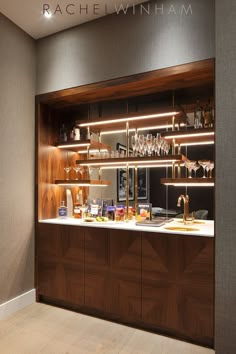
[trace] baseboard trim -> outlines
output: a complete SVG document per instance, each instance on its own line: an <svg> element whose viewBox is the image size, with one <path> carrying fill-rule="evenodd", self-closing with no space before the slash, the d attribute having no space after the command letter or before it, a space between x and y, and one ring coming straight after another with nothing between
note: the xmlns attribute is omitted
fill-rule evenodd
<svg viewBox="0 0 236 354"><path fill-rule="evenodd" d="M2 320L18 311L23 308L35 302L36 297L36 293L35 289L33 289L12 299L0 305L0 320Z"/></svg>

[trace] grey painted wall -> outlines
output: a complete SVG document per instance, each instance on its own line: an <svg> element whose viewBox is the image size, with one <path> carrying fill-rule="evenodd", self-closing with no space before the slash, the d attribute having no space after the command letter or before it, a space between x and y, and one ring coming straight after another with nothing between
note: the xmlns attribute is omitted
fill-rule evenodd
<svg viewBox="0 0 236 354"><path fill-rule="evenodd" d="M216 104L217 115L216 138L216 161L217 165L216 188L216 230L217 234L216 243L216 354L236 354L236 242L236 185L235 181L236 163L236 141L235 137L236 131L236 29L235 21L236 15L236 0L216 0Z"/></svg>
<svg viewBox="0 0 236 354"><path fill-rule="evenodd" d="M21 294L30 289L34 288L34 261L33 240L34 234L33 230L34 224L34 106L35 84L35 44L33 40L0 13L0 131L0 141L1 145L0 152L0 304Z"/></svg>
<svg viewBox="0 0 236 354"><path fill-rule="evenodd" d="M163 16L160 11L155 16L154 3L152 1L151 15L134 15L130 13L126 15L111 15L37 41L38 64L37 71L37 93L39 94L82 85L153 70L214 57L215 55L214 49L215 45L214 36L214 0L163 0L157 2L158 7L164 5ZM190 3L192 7L192 15L179 14L183 3L187 8ZM169 13L172 4L176 12Z"/></svg>

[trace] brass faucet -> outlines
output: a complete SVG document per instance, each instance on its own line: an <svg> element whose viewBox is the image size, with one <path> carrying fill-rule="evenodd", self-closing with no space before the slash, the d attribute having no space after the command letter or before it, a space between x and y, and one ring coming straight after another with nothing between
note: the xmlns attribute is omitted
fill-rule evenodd
<svg viewBox="0 0 236 354"><path fill-rule="evenodd" d="M189 197L188 195L184 196L185 195L180 195L178 199L177 206L179 207L181 206L181 202L183 199L184 205L184 211L183 220L184 224L187 224L188 221L192 221L193 223L194 219L193 212L191 217L189 214Z"/></svg>

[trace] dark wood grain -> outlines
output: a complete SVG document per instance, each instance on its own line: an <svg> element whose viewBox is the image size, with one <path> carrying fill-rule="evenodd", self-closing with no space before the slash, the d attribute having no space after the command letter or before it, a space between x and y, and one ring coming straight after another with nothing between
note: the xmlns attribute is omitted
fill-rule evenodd
<svg viewBox="0 0 236 354"><path fill-rule="evenodd" d="M56 107L62 107L66 105L77 104L92 102L106 101L115 99L119 99L149 94L163 91L163 87L167 91L187 87L201 86L214 82L214 59L210 59L208 60L200 61L168 68L139 74L116 79L92 84L45 94L38 96L40 102L50 104Z"/></svg>
<svg viewBox="0 0 236 354"><path fill-rule="evenodd" d="M142 320L148 325L165 329L171 333L188 338L191 340L195 340L204 345L213 345L214 278L214 240L209 238L185 236L161 235L155 236L145 234L143 238L142 259Z"/></svg>

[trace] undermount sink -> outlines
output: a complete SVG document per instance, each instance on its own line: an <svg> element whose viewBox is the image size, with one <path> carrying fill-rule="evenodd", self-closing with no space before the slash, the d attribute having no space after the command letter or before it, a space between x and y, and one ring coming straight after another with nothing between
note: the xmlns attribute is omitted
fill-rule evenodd
<svg viewBox="0 0 236 354"><path fill-rule="evenodd" d="M200 231L199 229L190 227L184 227L186 226L180 227L174 226L172 227L165 227L166 230L177 231L181 231L185 232L192 231Z"/></svg>
<svg viewBox="0 0 236 354"><path fill-rule="evenodd" d="M205 224L205 222L196 220L188 222L190 224ZM184 223L183 220L177 222L183 224Z"/></svg>

